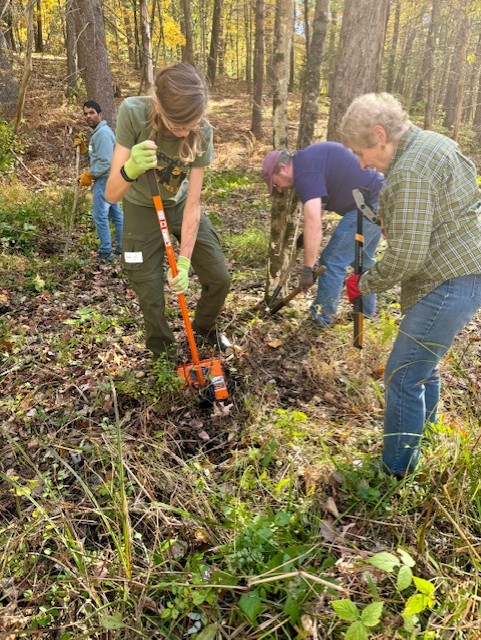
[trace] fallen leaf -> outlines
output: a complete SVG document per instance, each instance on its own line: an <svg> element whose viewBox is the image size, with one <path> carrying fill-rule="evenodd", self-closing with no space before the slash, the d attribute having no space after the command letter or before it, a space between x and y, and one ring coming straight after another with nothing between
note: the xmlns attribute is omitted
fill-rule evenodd
<svg viewBox="0 0 481 640"><path fill-rule="evenodd" d="M302 628L305 632L309 634L307 637L303 635L306 639L309 638L313 640L318 640L317 627L317 621L309 616L305 614L301 616L301 624Z"/></svg>
<svg viewBox="0 0 481 640"><path fill-rule="evenodd" d="M267 342L268 346L274 349L276 349L282 346L283 346L284 342L282 340L278 339Z"/></svg>
<svg viewBox="0 0 481 640"><path fill-rule="evenodd" d="M13 352L14 343L8 340L4 339L0 340L0 349L9 353Z"/></svg>
<svg viewBox="0 0 481 640"><path fill-rule="evenodd" d="M324 508L333 515L336 519L339 518L339 512L337 508L337 506L333 498L329 496L324 504Z"/></svg>
<svg viewBox="0 0 481 640"><path fill-rule="evenodd" d="M209 539L204 530L198 528L195 532L195 539L200 542L206 543L210 540Z"/></svg>
<svg viewBox="0 0 481 640"><path fill-rule="evenodd" d="M320 532L322 536L325 540L329 542L333 542L340 537L340 532L339 534L329 521L325 520L321 521Z"/></svg>
<svg viewBox="0 0 481 640"><path fill-rule="evenodd" d="M108 577L109 573L107 565L107 561L103 560L103 561L94 562L91 568L93 577L97 579L104 579Z"/></svg>
<svg viewBox="0 0 481 640"><path fill-rule="evenodd" d="M144 609L146 609L155 613L160 614L162 611L159 607L154 599L144 595L143 600L143 605Z"/></svg>
<svg viewBox="0 0 481 640"><path fill-rule="evenodd" d="M314 490L318 483L321 477L321 471L315 466L308 465L304 467L303 473L305 484L306 492L309 494Z"/></svg>
<svg viewBox="0 0 481 640"><path fill-rule="evenodd" d="M229 415L233 406L233 404L232 403L227 405L225 405L221 402L222 403L214 403L214 407L213 411L211 415L212 418L216 418L223 417Z"/></svg>

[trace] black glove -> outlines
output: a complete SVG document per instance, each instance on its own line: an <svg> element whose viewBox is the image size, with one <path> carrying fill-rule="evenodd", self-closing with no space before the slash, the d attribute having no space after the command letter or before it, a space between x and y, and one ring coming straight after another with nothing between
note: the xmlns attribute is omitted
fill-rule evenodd
<svg viewBox="0 0 481 640"><path fill-rule="evenodd" d="M314 268L306 265L303 265L300 273L299 282L300 287L305 291L311 287L314 283Z"/></svg>

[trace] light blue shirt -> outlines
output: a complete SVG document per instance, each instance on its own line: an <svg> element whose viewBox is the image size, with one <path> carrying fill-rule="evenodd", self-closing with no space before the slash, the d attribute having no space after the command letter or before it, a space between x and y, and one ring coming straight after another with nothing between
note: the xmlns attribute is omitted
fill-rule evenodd
<svg viewBox="0 0 481 640"><path fill-rule="evenodd" d="M89 148L88 152L89 162L89 169L92 176L95 179L106 176L109 174L115 143L115 135L104 119L94 129L89 142Z"/></svg>

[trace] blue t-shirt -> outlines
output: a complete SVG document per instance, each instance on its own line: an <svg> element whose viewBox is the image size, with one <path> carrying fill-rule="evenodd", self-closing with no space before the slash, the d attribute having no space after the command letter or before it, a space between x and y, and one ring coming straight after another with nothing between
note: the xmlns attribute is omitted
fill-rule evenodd
<svg viewBox="0 0 481 640"><path fill-rule="evenodd" d="M375 170L367 169L361 169L358 159L351 150L336 142L321 142L310 145L294 154L293 158L294 178L294 186L302 203L317 198L321 198L325 209L342 215L355 209L356 205L352 195L352 189L368 189L371 202L376 202L379 192L383 185L384 176Z"/></svg>

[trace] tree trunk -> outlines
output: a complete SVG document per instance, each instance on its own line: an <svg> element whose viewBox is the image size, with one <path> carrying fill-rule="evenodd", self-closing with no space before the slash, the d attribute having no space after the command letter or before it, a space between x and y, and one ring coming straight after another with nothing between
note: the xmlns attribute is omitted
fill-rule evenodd
<svg viewBox="0 0 481 640"><path fill-rule="evenodd" d="M140 0L140 10L141 32L142 47L141 68L141 83L139 93L150 94L154 82L153 75L153 68L152 51L150 29L147 0Z"/></svg>
<svg viewBox="0 0 481 640"><path fill-rule="evenodd" d="M129 62L135 67L136 61L135 49L134 44L134 33L132 27L130 16L130 8L129 4L127 0L123 0L122 3L122 9L121 7L124 28L127 42L128 58Z"/></svg>
<svg viewBox="0 0 481 640"><path fill-rule="evenodd" d="M0 40L0 116L9 119L13 117L16 111L19 92L19 88L18 83L12 74L11 67L10 53L7 39L3 36ZM7 10L4 5L2 10ZM0 33L3 35L1 28ZM0 8L2 7L0 2Z"/></svg>
<svg viewBox="0 0 481 640"><path fill-rule="evenodd" d="M458 99L456 103L454 114L453 133L453 139L457 141L458 140L462 122L464 100L465 101L467 66L467 54L469 43L469 39L472 26L471 19L466 15L466 28L463 33L465 33L466 41L463 47L464 51L464 55L461 59L460 71L458 81Z"/></svg>
<svg viewBox="0 0 481 640"><path fill-rule="evenodd" d="M263 112L262 103L264 80L264 22L265 4L264 0L256 0L255 31L254 59L253 72L253 95L252 110L251 131L255 138L259 140L263 138L262 121Z"/></svg>
<svg viewBox="0 0 481 640"><path fill-rule="evenodd" d="M65 91L66 98L70 100L76 98L78 93L78 87L77 89L78 79L77 50L76 45L76 25L73 0L67 0L66 7L66 46L67 68L67 85Z"/></svg>
<svg viewBox="0 0 481 640"><path fill-rule="evenodd" d="M396 0L394 18L393 33L389 48L389 58L387 74L386 87L386 92L392 92L394 86L395 68L396 56L398 47L400 24L401 4L401 0Z"/></svg>
<svg viewBox="0 0 481 640"><path fill-rule="evenodd" d="M311 35L310 34L309 11L309 0L303 0L303 20L304 30L305 48L305 52L306 62L309 58L309 51Z"/></svg>
<svg viewBox="0 0 481 640"><path fill-rule="evenodd" d="M444 107L445 111L444 126L453 133L453 138L456 139L459 128L459 122L463 98L465 73L466 69L466 58L468 47L471 22L467 13L463 13L458 25L457 36L454 42L454 50L449 74Z"/></svg>
<svg viewBox="0 0 481 640"><path fill-rule="evenodd" d="M301 148L306 146L312 142L314 131L318 116L318 101L320 85L320 74L322 58L326 39L329 12L330 4L330 0L316 0L315 13L312 28L312 38L308 48L308 52L300 115L300 122L297 143L297 148Z"/></svg>
<svg viewBox="0 0 481 640"><path fill-rule="evenodd" d="M431 55L428 44L429 36L429 30L426 39L426 43L422 52L421 60L420 71L417 75L417 82L416 82L412 100L414 103L421 102L424 98L426 85L429 80L430 64L430 59Z"/></svg>
<svg viewBox="0 0 481 640"><path fill-rule="evenodd" d="M181 0L181 4L183 17L182 21L183 31L185 38L185 43L182 47L182 61L189 64L194 65L193 41L192 22L190 0Z"/></svg>
<svg viewBox="0 0 481 640"><path fill-rule="evenodd" d="M293 252L297 252L295 239L299 234L302 208L298 203L297 196L293 190L285 193L274 193L272 200L270 237L265 294L265 300L267 304L272 293L279 284L282 277L290 263ZM285 294L284 287L280 290Z"/></svg>
<svg viewBox="0 0 481 640"><path fill-rule="evenodd" d="M221 21L220 28L219 40L218 51L218 59L217 63L218 71L219 75L225 75L225 60L226 44L226 40L224 35L223 25Z"/></svg>
<svg viewBox="0 0 481 640"><path fill-rule="evenodd" d="M35 52L42 53L44 49L43 46L43 32L42 19L41 4L41 0L37 0L35 8L35 22L36 26L35 33Z"/></svg>
<svg viewBox="0 0 481 640"><path fill-rule="evenodd" d="M290 52L289 76L288 87L288 93L292 93L295 88L295 59L294 36L294 31L296 20L296 7L294 1L292 9L293 10L292 23L292 27L293 31L292 36Z"/></svg>
<svg viewBox="0 0 481 640"><path fill-rule="evenodd" d="M161 0L159 0L156 2L158 17L160 37L159 35L159 41L156 52L156 62L157 62L160 49L162 49L162 53L164 60L167 56L167 53L165 37L163 16L161 4Z"/></svg>
<svg viewBox="0 0 481 640"><path fill-rule="evenodd" d="M352 100L359 95L368 92L378 90L381 74L382 55L386 30L389 6L389 0L378 0L374 3L370 0L346 0L340 37L340 46L335 68L332 91L327 136L329 140L339 140L338 127L342 117Z"/></svg>
<svg viewBox="0 0 481 640"><path fill-rule="evenodd" d="M216 78L217 62L221 29L222 11L222 0L214 0L214 7L212 21L212 27L210 45L207 67L207 80L210 86L214 87Z"/></svg>
<svg viewBox="0 0 481 640"><path fill-rule="evenodd" d="M250 3L244 3L244 23L245 45L245 77L247 88L247 93L251 95L252 89L252 57L251 59L252 42L251 23L252 21L250 7Z"/></svg>
<svg viewBox="0 0 481 640"><path fill-rule="evenodd" d="M401 95L405 95L408 62L411 58L414 42L417 32L413 25L412 20L411 20L406 28L407 33L404 41L404 45L397 71L395 84L394 85L394 91Z"/></svg>
<svg viewBox="0 0 481 640"><path fill-rule="evenodd" d="M19 132L22 119L26 95L28 84L32 70L32 56L34 45L34 7L36 0L29 0L26 10L27 36L26 50L24 64L24 68L20 85L18 97L17 107L14 124L14 128L15 134Z"/></svg>
<svg viewBox="0 0 481 640"><path fill-rule="evenodd" d="M481 76L478 80L477 91L477 96L475 113L474 117L473 126L475 132L477 145L481 145Z"/></svg>
<svg viewBox="0 0 481 640"><path fill-rule="evenodd" d="M13 24L12 17L11 0L0 0L0 30L1 34L0 43L0 48L7 48L13 51L16 50L15 40L13 34Z"/></svg>
<svg viewBox="0 0 481 640"><path fill-rule="evenodd" d="M274 64L274 84L273 107L273 148L286 148L288 144L288 132L287 103L290 57L293 34L293 0L276 0Z"/></svg>
<svg viewBox="0 0 481 640"><path fill-rule="evenodd" d="M431 19L426 45L427 49L426 60L426 71L427 75L426 90L426 98L424 120L424 129L431 129L436 107L434 97L434 84L435 76L434 55L436 47L436 36L438 29L438 25L440 10L440 0L433 0L432 6Z"/></svg>
<svg viewBox="0 0 481 640"><path fill-rule="evenodd" d="M463 113L463 118L465 122L472 123L476 106L476 101L477 89L480 76L480 67L477 61L481 60L481 33L479 33L474 59L470 64L470 68L469 77L467 83L467 89L465 97L465 103Z"/></svg>
<svg viewBox="0 0 481 640"><path fill-rule="evenodd" d="M78 35L77 48L79 70L84 80L88 99L92 99L98 101L102 108L103 115L113 129L115 128L116 116L113 87L106 44L104 22L102 11L102 0L74 0L76 25L76 30Z"/></svg>
<svg viewBox="0 0 481 640"><path fill-rule="evenodd" d="M325 58L326 60L326 68L325 66L327 81L327 90L330 95L333 82L333 78L335 63L337 58L338 22L338 12L332 9L327 45L327 50Z"/></svg>
<svg viewBox="0 0 481 640"><path fill-rule="evenodd" d="M274 38L274 58L273 62L274 82L273 109L273 148L288 148L288 126L287 107L288 85L293 33L293 0L276 0L276 7ZM286 194L273 193L272 201L270 239L268 257L268 266L266 288L266 302L269 297L268 293L270 288L275 288L278 284L284 268L288 265L293 243L293 238L296 215L297 195L293 191Z"/></svg>

